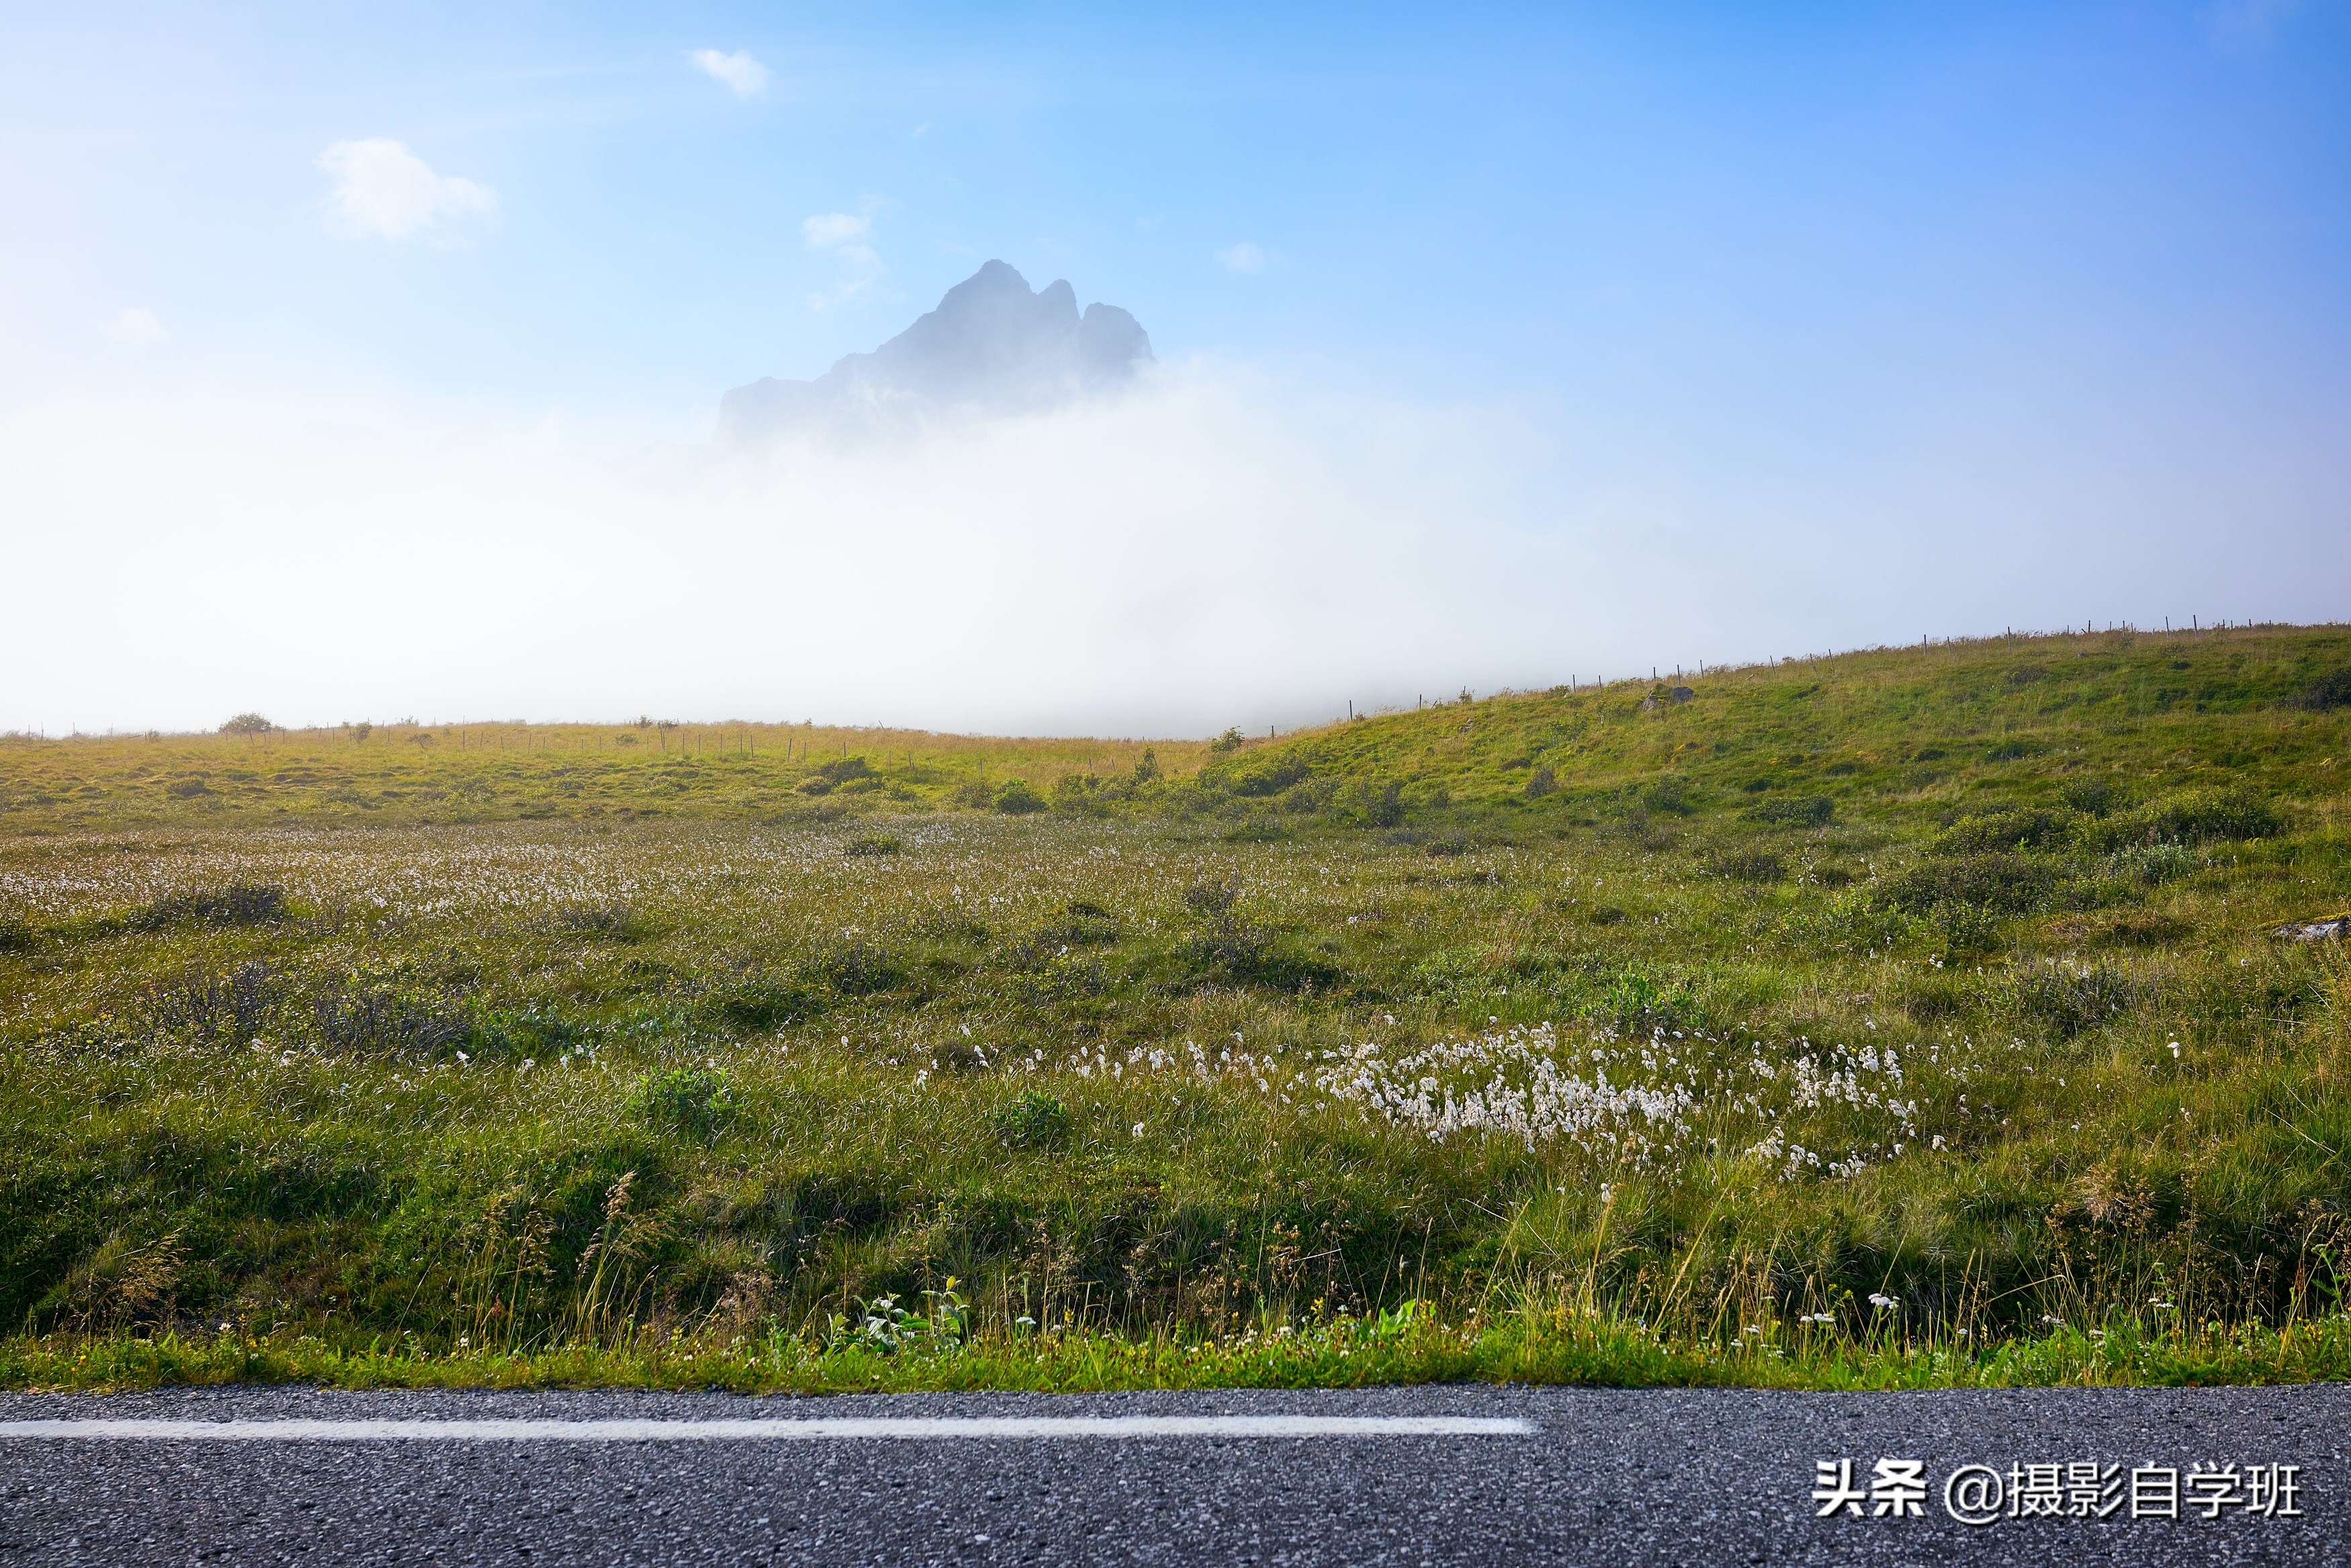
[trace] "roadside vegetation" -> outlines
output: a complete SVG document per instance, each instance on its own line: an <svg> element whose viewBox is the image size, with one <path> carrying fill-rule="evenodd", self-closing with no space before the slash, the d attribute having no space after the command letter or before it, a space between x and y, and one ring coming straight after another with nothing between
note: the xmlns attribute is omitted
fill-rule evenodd
<svg viewBox="0 0 2351 1568"><path fill-rule="evenodd" d="M296 1377L360 1383L576 1381L793 1388L1313 1384L1464 1376L1838 1386L2032 1381L2239 1381L2346 1374L2351 1113L2351 632L2261 629L2006 639L1445 702L1265 741L1026 742L756 726L375 726L287 733L250 714L216 737L0 738L0 1381L24 1386Z"/></svg>

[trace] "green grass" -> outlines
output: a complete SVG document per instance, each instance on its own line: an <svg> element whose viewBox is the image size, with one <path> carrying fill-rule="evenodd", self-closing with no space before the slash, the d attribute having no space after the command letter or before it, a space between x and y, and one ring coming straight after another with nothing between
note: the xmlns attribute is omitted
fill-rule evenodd
<svg viewBox="0 0 2351 1568"><path fill-rule="evenodd" d="M1237 744L1027 742L744 726L466 729L0 742L0 1382L78 1386L244 1376L367 1382L708 1382L740 1387L1115 1386L1500 1376L1827 1386L2341 1376L2351 981L2343 945L2272 934L2351 904L2343 777L2351 633L2261 628L2180 637L2123 633L1871 652L1601 691L1509 693ZM953 1332L866 1330L873 1302L954 1290Z"/></svg>

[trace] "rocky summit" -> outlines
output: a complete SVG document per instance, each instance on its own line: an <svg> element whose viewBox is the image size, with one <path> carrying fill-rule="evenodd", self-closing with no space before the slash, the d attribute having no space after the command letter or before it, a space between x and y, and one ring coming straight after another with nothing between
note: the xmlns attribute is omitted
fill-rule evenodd
<svg viewBox="0 0 2351 1568"><path fill-rule="evenodd" d="M1147 334L1129 311L1097 302L1080 311L1074 289L1063 279L1034 291L1018 269L994 259L946 293L937 307L871 353L847 355L813 381L767 378L725 393L717 431L722 442L806 431L854 431L954 410L990 413L1027 412L1053 408L1123 385L1153 357Z"/></svg>

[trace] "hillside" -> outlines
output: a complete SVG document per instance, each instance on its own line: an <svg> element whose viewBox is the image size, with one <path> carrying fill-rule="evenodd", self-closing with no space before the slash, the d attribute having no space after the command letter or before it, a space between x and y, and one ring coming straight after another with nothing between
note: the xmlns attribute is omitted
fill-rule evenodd
<svg viewBox="0 0 2351 1568"><path fill-rule="evenodd" d="M0 742L0 1316L34 1334L5 1353L36 1368L163 1333L266 1356L396 1343L453 1376L493 1376L479 1358L699 1346L737 1382L979 1377L952 1355L1019 1354L1047 1332L1101 1382L1134 1345L1340 1345L1367 1319L1528 1335L1490 1366L1514 1376L1828 1378L1881 1352L1944 1377L2149 1376L2340 1316L2338 1263L2351 1246L2351 947L2325 919L2351 904L2343 761L2351 719L2351 633L2260 628L2187 636L2118 634L1878 651L1593 691L1497 694L1249 742L1027 742L747 726L510 727ZM853 1305L959 1292L953 1341L886 1364Z"/></svg>
<svg viewBox="0 0 2351 1568"><path fill-rule="evenodd" d="M2297 798L2339 793L2340 703L2312 694L2351 663L2351 630L2262 628L2161 636L2127 632L1881 650L1646 682L1461 700L1283 736L1226 742L990 739L904 731L747 723L383 725L242 735L0 739L0 832L76 827L687 816L773 818L934 809L1213 814L1280 825L1482 819L1531 825L1589 819L1630 788L1674 780L1678 815L1705 819L1798 796L1905 822L1981 798L2052 799L2086 770L2171 787L2227 778Z"/></svg>

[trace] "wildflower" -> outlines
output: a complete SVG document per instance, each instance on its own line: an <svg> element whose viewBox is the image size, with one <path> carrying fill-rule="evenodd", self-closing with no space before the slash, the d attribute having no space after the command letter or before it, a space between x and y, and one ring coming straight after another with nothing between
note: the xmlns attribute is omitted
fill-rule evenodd
<svg viewBox="0 0 2351 1568"><path fill-rule="evenodd" d="M1132 1136L1138 1138L1142 1137L1144 1131L1145 1124L1142 1122L1137 1122L1132 1126Z"/></svg>
<svg viewBox="0 0 2351 1568"><path fill-rule="evenodd" d="M1897 1299L1881 1293L1873 1292L1868 1298L1873 1306L1881 1311L1897 1309L1900 1303Z"/></svg>
<svg viewBox="0 0 2351 1568"><path fill-rule="evenodd" d="M2176 1061L2179 1056L2181 1050L2180 1043L2176 1040L2172 1040L2168 1043L2169 1050Z"/></svg>

